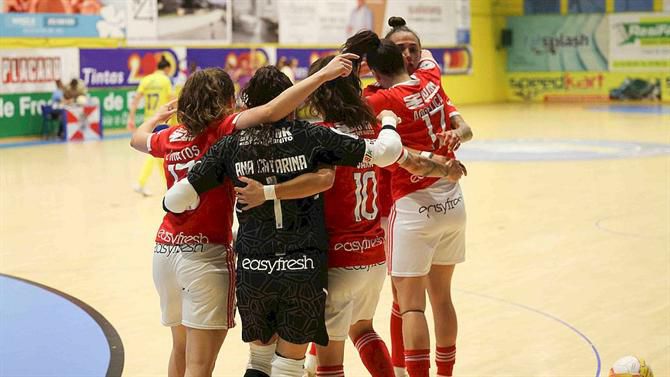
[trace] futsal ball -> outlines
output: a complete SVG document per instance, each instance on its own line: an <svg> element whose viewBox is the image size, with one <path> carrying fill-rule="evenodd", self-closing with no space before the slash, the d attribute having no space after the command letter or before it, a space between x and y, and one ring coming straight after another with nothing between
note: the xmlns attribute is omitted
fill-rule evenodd
<svg viewBox="0 0 670 377"><path fill-rule="evenodd" d="M644 359L638 358L634 356L628 356L621 358L614 363L609 373L609 377L653 377L653 373L650 367L646 364Z"/></svg>

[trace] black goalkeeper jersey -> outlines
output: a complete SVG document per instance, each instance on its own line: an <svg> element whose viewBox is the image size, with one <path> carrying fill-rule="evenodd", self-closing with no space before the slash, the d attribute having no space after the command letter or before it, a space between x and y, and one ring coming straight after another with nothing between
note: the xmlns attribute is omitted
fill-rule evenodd
<svg viewBox="0 0 670 377"><path fill-rule="evenodd" d="M284 182L305 173L314 172L320 164L356 166L371 159L366 145L369 141L343 134L328 128L301 121L281 121L270 125L260 127L272 127L273 131L254 129L243 130L223 138L212 147L193 168L188 175L188 180L199 194L218 186L229 176L236 186L246 186L237 177L245 176L266 185ZM281 255L292 251L313 248L326 251L328 247L328 238L324 223L322 198L318 196L292 200L269 200L262 205L246 211L241 211L241 204L236 207L239 224L235 251L242 255Z"/></svg>

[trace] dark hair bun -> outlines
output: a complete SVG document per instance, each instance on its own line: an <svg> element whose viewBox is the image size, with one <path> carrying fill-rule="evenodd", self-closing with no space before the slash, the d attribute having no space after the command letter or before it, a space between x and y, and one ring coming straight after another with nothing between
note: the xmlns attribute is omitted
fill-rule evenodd
<svg viewBox="0 0 670 377"><path fill-rule="evenodd" d="M401 17L390 17L387 24L393 28L398 28L406 25L406 21Z"/></svg>

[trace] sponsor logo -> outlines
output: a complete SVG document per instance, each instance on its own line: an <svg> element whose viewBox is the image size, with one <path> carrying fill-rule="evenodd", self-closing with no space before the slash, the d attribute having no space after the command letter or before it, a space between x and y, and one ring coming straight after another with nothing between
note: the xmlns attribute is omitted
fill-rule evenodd
<svg viewBox="0 0 670 377"><path fill-rule="evenodd" d="M274 134L271 139L265 140L256 136L256 133L245 131L242 132L240 136L239 143L240 146L253 145L259 145L280 144L288 142L293 141L293 136L289 129L284 127L274 129Z"/></svg>
<svg viewBox="0 0 670 377"><path fill-rule="evenodd" d="M189 244L177 245L159 244L155 244L154 249L154 253L161 254L166 254L166 258L173 254L182 253L195 253L204 251L204 244Z"/></svg>
<svg viewBox="0 0 670 377"><path fill-rule="evenodd" d="M445 214L449 211L455 208L463 200L462 196L458 197L453 199L449 199L442 203L438 203L426 206L421 206L418 211L420 215L421 214L426 213L428 219L432 213L437 214Z"/></svg>
<svg viewBox="0 0 670 377"><path fill-rule="evenodd" d="M95 68L91 67L81 67L83 79L87 85L123 85L125 81L125 76L124 72L120 71L115 71L105 70L99 71Z"/></svg>
<svg viewBox="0 0 670 377"><path fill-rule="evenodd" d="M341 251L362 253L366 250L372 249L383 245L384 239L383 237L379 237L372 239L365 239L346 242L342 242L335 244L334 249L336 251Z"/></svg>
<svg viewBox="0 0 670 377"><path fill-rule="evenodd" d="M559 34L558 36L542 36L535 39L531 50L537 55L542 55L548 53L554 55L556 55L560 49L565 47L574 48L590 45L590 39L586 34L572 35Z"/></svg>
<svg viewBox="0 0 670 377"><path fill-rule="evenodd" d="M658 22L620 23L616 28L620 34L622 40L618 45L632 44L639 40L641 45L670 44L670 21L662 21Z"/></svg>
<svg viewBox="0 0 670 377"><path fill-rule="evenodd" d="M403 99L408 110L416 110L422 107L427 103L429 103L438 92L439 88L436 84L432 82L428 82L422 89L420 93L416 93L405 97Z"/></svg>
<svg viewBox="0 0 670 377"><path fill-rule="evenodd" d="M529 100L538 95L547 92L568 92L572 90L585 90L602 88L604 83L604 76L602 73L591 75L584 75L580 79L568 73L559 76L549 77L527 77L513 78L509 79L509 84L515 95Z"/></svg>
<svg viewBox="0 0 670 377"><path fill-rule="evenodd" d="M384 262L379 262L374 264L368 265L362 265L354 266L342 267L346 270L355 271L365 271L369 272L372 269L376 267L385 265L386 264L385 260Z"/></svg>
<svg viewBox="0 0 670 377"><path fill-rule="evenodd" d="M52 82L61 78L61 69L62 63L60 57L2 57L0 65L3 84L33 83Z"/></svg>
<svg viewBox="0 0 670 377"><path fill-rule="evenodd" d="M169 141L172 142L182 141L186 142L191 141L195 139L195 136L191 136L185 128L180 127L180 128L175 129L175 130L169 137Z"/></svg>
<svg viewBox="0 0 670 377"><path fill-rule="evenodd" d="M164 229L160 229L157 236L160 240L166 243L175 245L186 244L205 244L209 243L208 237L200 233L196 235L188 235L180 232L176 235Z"/></svg>
<svg viewBox="0 0 670 377"><path fill-rule="evenodd" d="M268 274L272 274L273 272L292 271L314 270L315 264L313 259L303 255L302 258L296 259L284 259L282 256L275 260L244 258L241 263L242 268L246 270L267 272Z"/></svg>

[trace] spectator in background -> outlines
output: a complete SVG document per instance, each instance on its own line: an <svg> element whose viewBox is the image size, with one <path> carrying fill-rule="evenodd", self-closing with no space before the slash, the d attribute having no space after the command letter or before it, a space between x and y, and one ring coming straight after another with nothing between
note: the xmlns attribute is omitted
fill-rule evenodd
<svg viewBox="0 0 670 377"><path fill-rule="evenodd" d="M294 60L297 68L297 59L293 58L289 61L286 57L281 57L277 65L278 69L283 73L290 79L291 83L295 84L295 70L293 67Z"/></svg>
<svg viewBox="0 0 670 377"><path fill-rule="evenodd" d="M64 104L74 104L83 105L88 102L87 95L87 89L83 81L77 78L73 78L70 82L68 86L64 88L63 93Z"/></svg>
<svg viewBox="0 0 670 377"><path fill-rule="evenodd" d="M51 101L52 107L56 108L61 106L64 100L64 87L62 81L59 79L54 81L56 82L55 83L56 87L52 94Z"/></svg>
<svg viewBox="0 0 670 377"><path fill-rule="evenodd" d="M65 102L64 99L64 92L65 88L61 80L55 80L56 87L52 94L51 101L51 107L52 109L50 115L49 114L51 120L59 120L58 137L63 139L64 131L64 121L63 123L64 112L63 107Z"/></svg>
<svg viewBox="0 0 670 377"><path fill-rule="evenodd" d="M346 31L348 37L349 37L362 30L373 30L373 15L370 9L366 4L365 0L357 0L357 7L351 12L349 20Z"/></svg>

